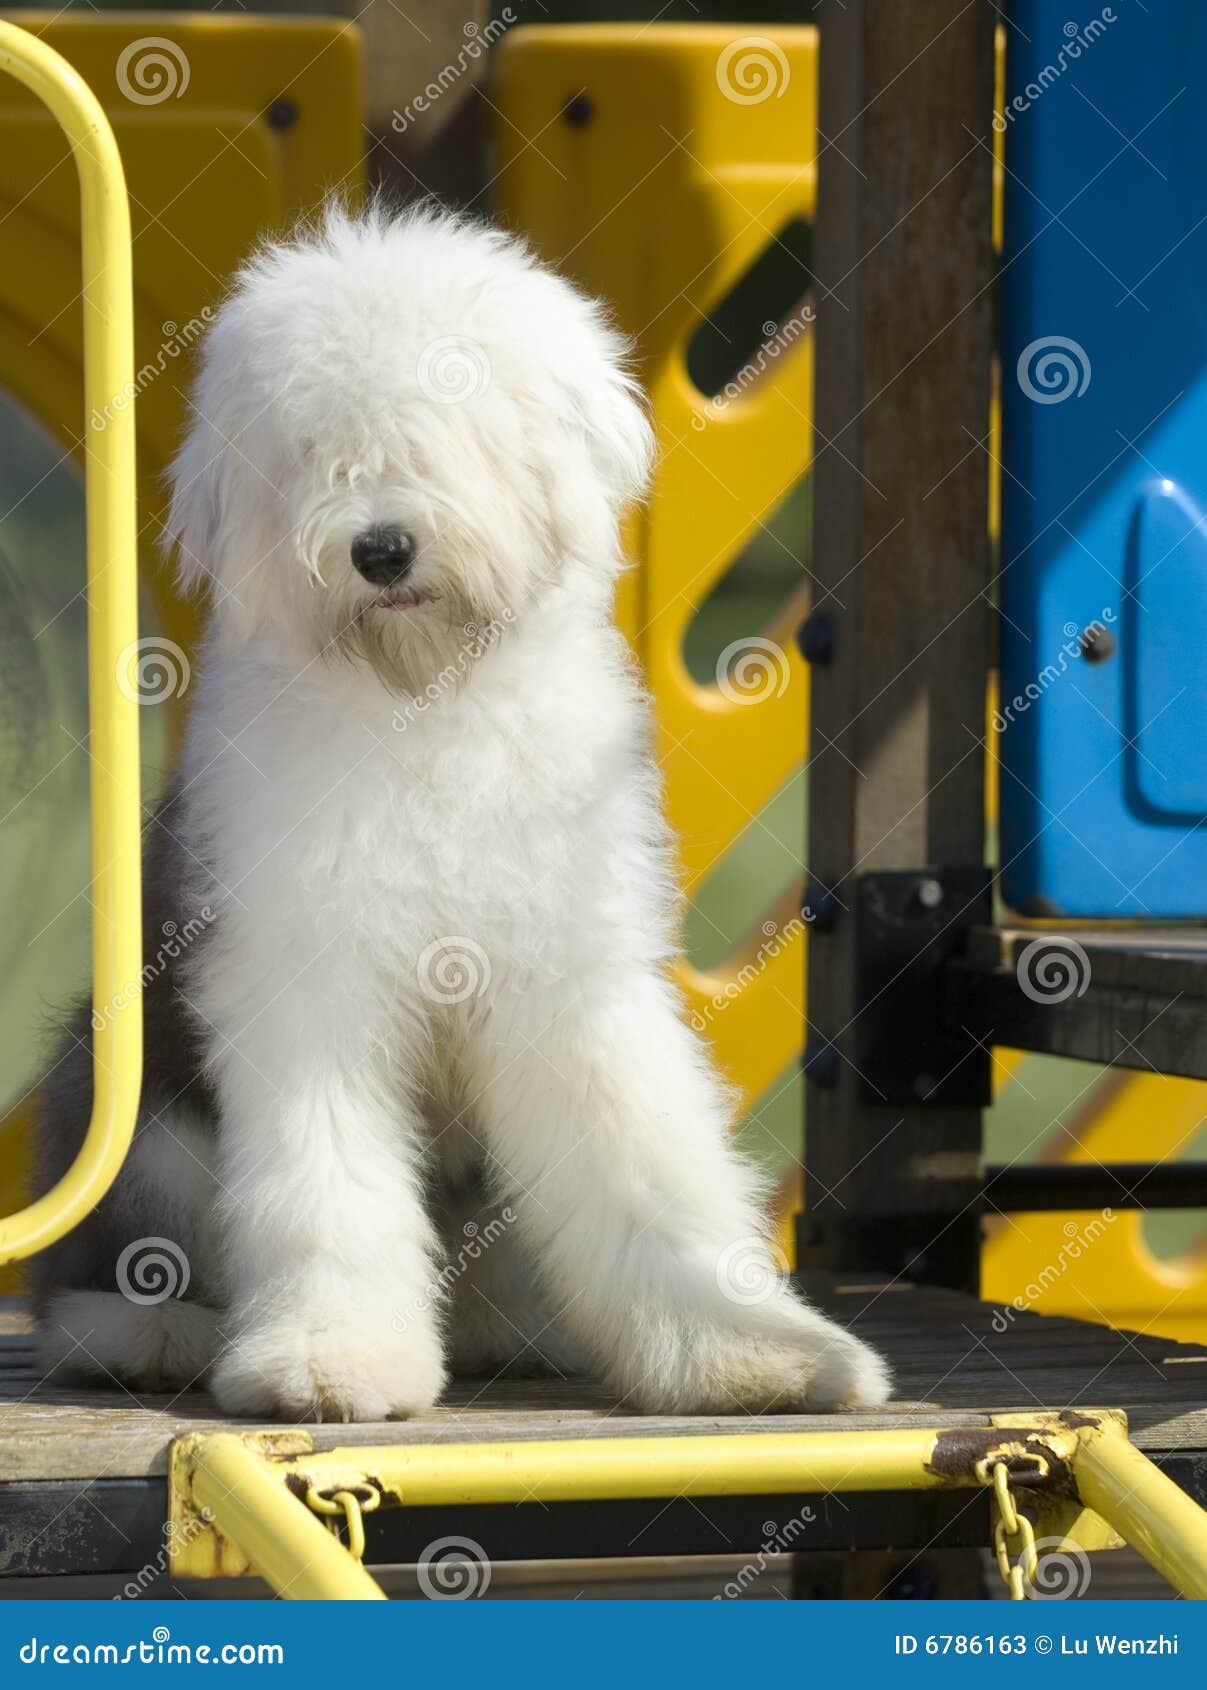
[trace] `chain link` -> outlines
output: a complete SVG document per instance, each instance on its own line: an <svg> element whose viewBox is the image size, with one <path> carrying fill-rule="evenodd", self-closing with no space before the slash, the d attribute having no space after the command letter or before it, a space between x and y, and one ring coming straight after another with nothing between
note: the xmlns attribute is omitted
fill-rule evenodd
<svg viewBox="0 0 1207 1690"><path fill-rule="evenodd" d="M367 1485L319 1491L312 1485L307 1490L305 1501L313 1511L323 1517L329 1531L338 1538L341 1524L346 1525L349 1551L357 1561L363 1561L365 1542L363 1514L378 1508L381 1499L380 1492L374 1487Z"/></svg>
<svg viewBox="0 0 1207 1690"><path fill-rule="evenodd" d="M1028 1517L1017 1509L1009 1485L1009 1469L1003 1461L992 1462L991 1479L996 1502L997 1518L994 1526L993 1541L998 1569L1012 1600L1026 1600L1027 1586L1033 1587L1038 1567L1038 1552L1032 1524ZM1017 1560L1012 1562L1009 1545L1013 1539L1018 1539L1021 1546Z"/></svg>

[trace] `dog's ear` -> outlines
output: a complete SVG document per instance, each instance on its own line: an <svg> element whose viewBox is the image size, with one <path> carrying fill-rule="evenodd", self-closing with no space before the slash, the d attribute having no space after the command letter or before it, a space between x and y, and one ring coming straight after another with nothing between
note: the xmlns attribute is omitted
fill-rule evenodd
<svg viewBox="0 0 1207 1690"><path fill-rule="evenodd" d="M601 480L615 515L647 492L654 455L654 443L646 402L639 386L623 366L618 336L602 358L590 368L564 376L573 426L582 431L593 470Z"/></svg>
<svg viewBox="0 0 1207 1690"><path fill-rule="evenodd" d="M178 580L183 591L193 592L214 586L220 532L223 526L222 457L225 443L198 408L194 407L189 431L169 471L171 494L163 541L165 550L176 554Z"/></svg>

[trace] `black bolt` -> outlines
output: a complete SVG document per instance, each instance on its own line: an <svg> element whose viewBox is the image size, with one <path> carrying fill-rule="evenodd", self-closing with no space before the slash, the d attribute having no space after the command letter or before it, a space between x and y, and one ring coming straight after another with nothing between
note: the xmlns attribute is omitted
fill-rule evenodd
<svg viewBox="0 0 1207 1690"><path fill-rule="evenodd" d="M834 626L831 618L827 613L818 611L808 617L798 632L798 643L801 653L810 664L824 668L830 664L834 651Z"/></svg>
<svg viewBox="0 0 1207 1690"><path fill-rule="evenodd" d="M265 114L269 126L278 130L286 130L295 124L299 116L297 104L289 98L279 98L270 104Z"/></svg>
<svg viewBox="0 0 1207 1690"><path fill-rule="evenodd" d="M584 91L580 91L571 97L564 105L562 115L565 121L573 128L584 128L592 121L594 114L594 104Z"/></svg>
<svg viewBox="0 0 1207 1690"><path fill-rule="evenodd" d="M1106 661L1112 656L1116 648L1115 636L1102 624L1094 621L1080 635L1079 646L1081 655L1086 662L1096 664Z"/></svg>
<svg viewBox="0 0 1207 1690"><path fill-rule="evenodd" d="M806 1046L802 1066L805 1077L818 1088L826 1090L833 1089L837 1079L838 1059L834 1046L825 1039L810 1040Z"/></svg>
<svg viewBox="0 0 1207 1690"><path fill-rule="evenodd" d="M838 901L834 892L820 880L811 880L806 884L801 909L801 917L814 931L828 933L833 929L838 911Z"/></svg>

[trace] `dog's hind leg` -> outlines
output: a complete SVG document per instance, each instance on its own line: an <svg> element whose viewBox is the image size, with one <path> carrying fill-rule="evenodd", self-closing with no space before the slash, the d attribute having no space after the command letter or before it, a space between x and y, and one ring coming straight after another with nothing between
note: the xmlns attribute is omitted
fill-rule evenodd
<svg viewBox="0 0 1207 1690"><path fill-rule="evenodd" d="M213 1131L205 1109L195 1096L163 1098L162 1082L147 1081L132 1149L113 1186L90 1216L31 1263L41 1359L48 1384L107 1381L136 1390L182 1389L199 1384L214 1356L222 1291L214 1223ZM37 1188L44 1193L61 1177L83 1143L92 1107L91 1047L87 1010L81 1010L71 1024L43 1089L39 1112Z"/></svg>
<svg viewBox="0 0 1207 1690"><path fill-rule="evenodd" d="M39 1353L47 1384L64 1384L79 1379L93 1384L120 1383L145 1391L179 1391L198 1384L213 1362L219 1344L217 1312L207 1307L175 1298L155 1303L136 1303L120 1292L64 1290L52 1293L43 1316Z"/></svg>

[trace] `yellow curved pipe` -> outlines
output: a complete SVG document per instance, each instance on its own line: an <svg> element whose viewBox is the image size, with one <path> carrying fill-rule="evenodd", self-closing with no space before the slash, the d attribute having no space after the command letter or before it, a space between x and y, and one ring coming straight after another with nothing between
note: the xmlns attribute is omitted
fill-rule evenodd
<svg viewBox="0 0 1207 1690"><path fill-rule="evenodd" d="M0 68L15 77L47 106L70 141L80 183L84 328L84 415L110 419L98 429L85 423L92 867L94 1051L94 1103L88 1134L75 1162L53 1190L0 1224L0 1264L31 1255L64 1235L98 1203L117 1176L132 1139L139 1099L142 1066L139 733L137 691L129 681L130 659L138 638L134 419L132 403L113 405L113 399L134 394L133 313L129 211L121 160L111 128L94 94L67 61L25 30L0 20Z"/></svg>

